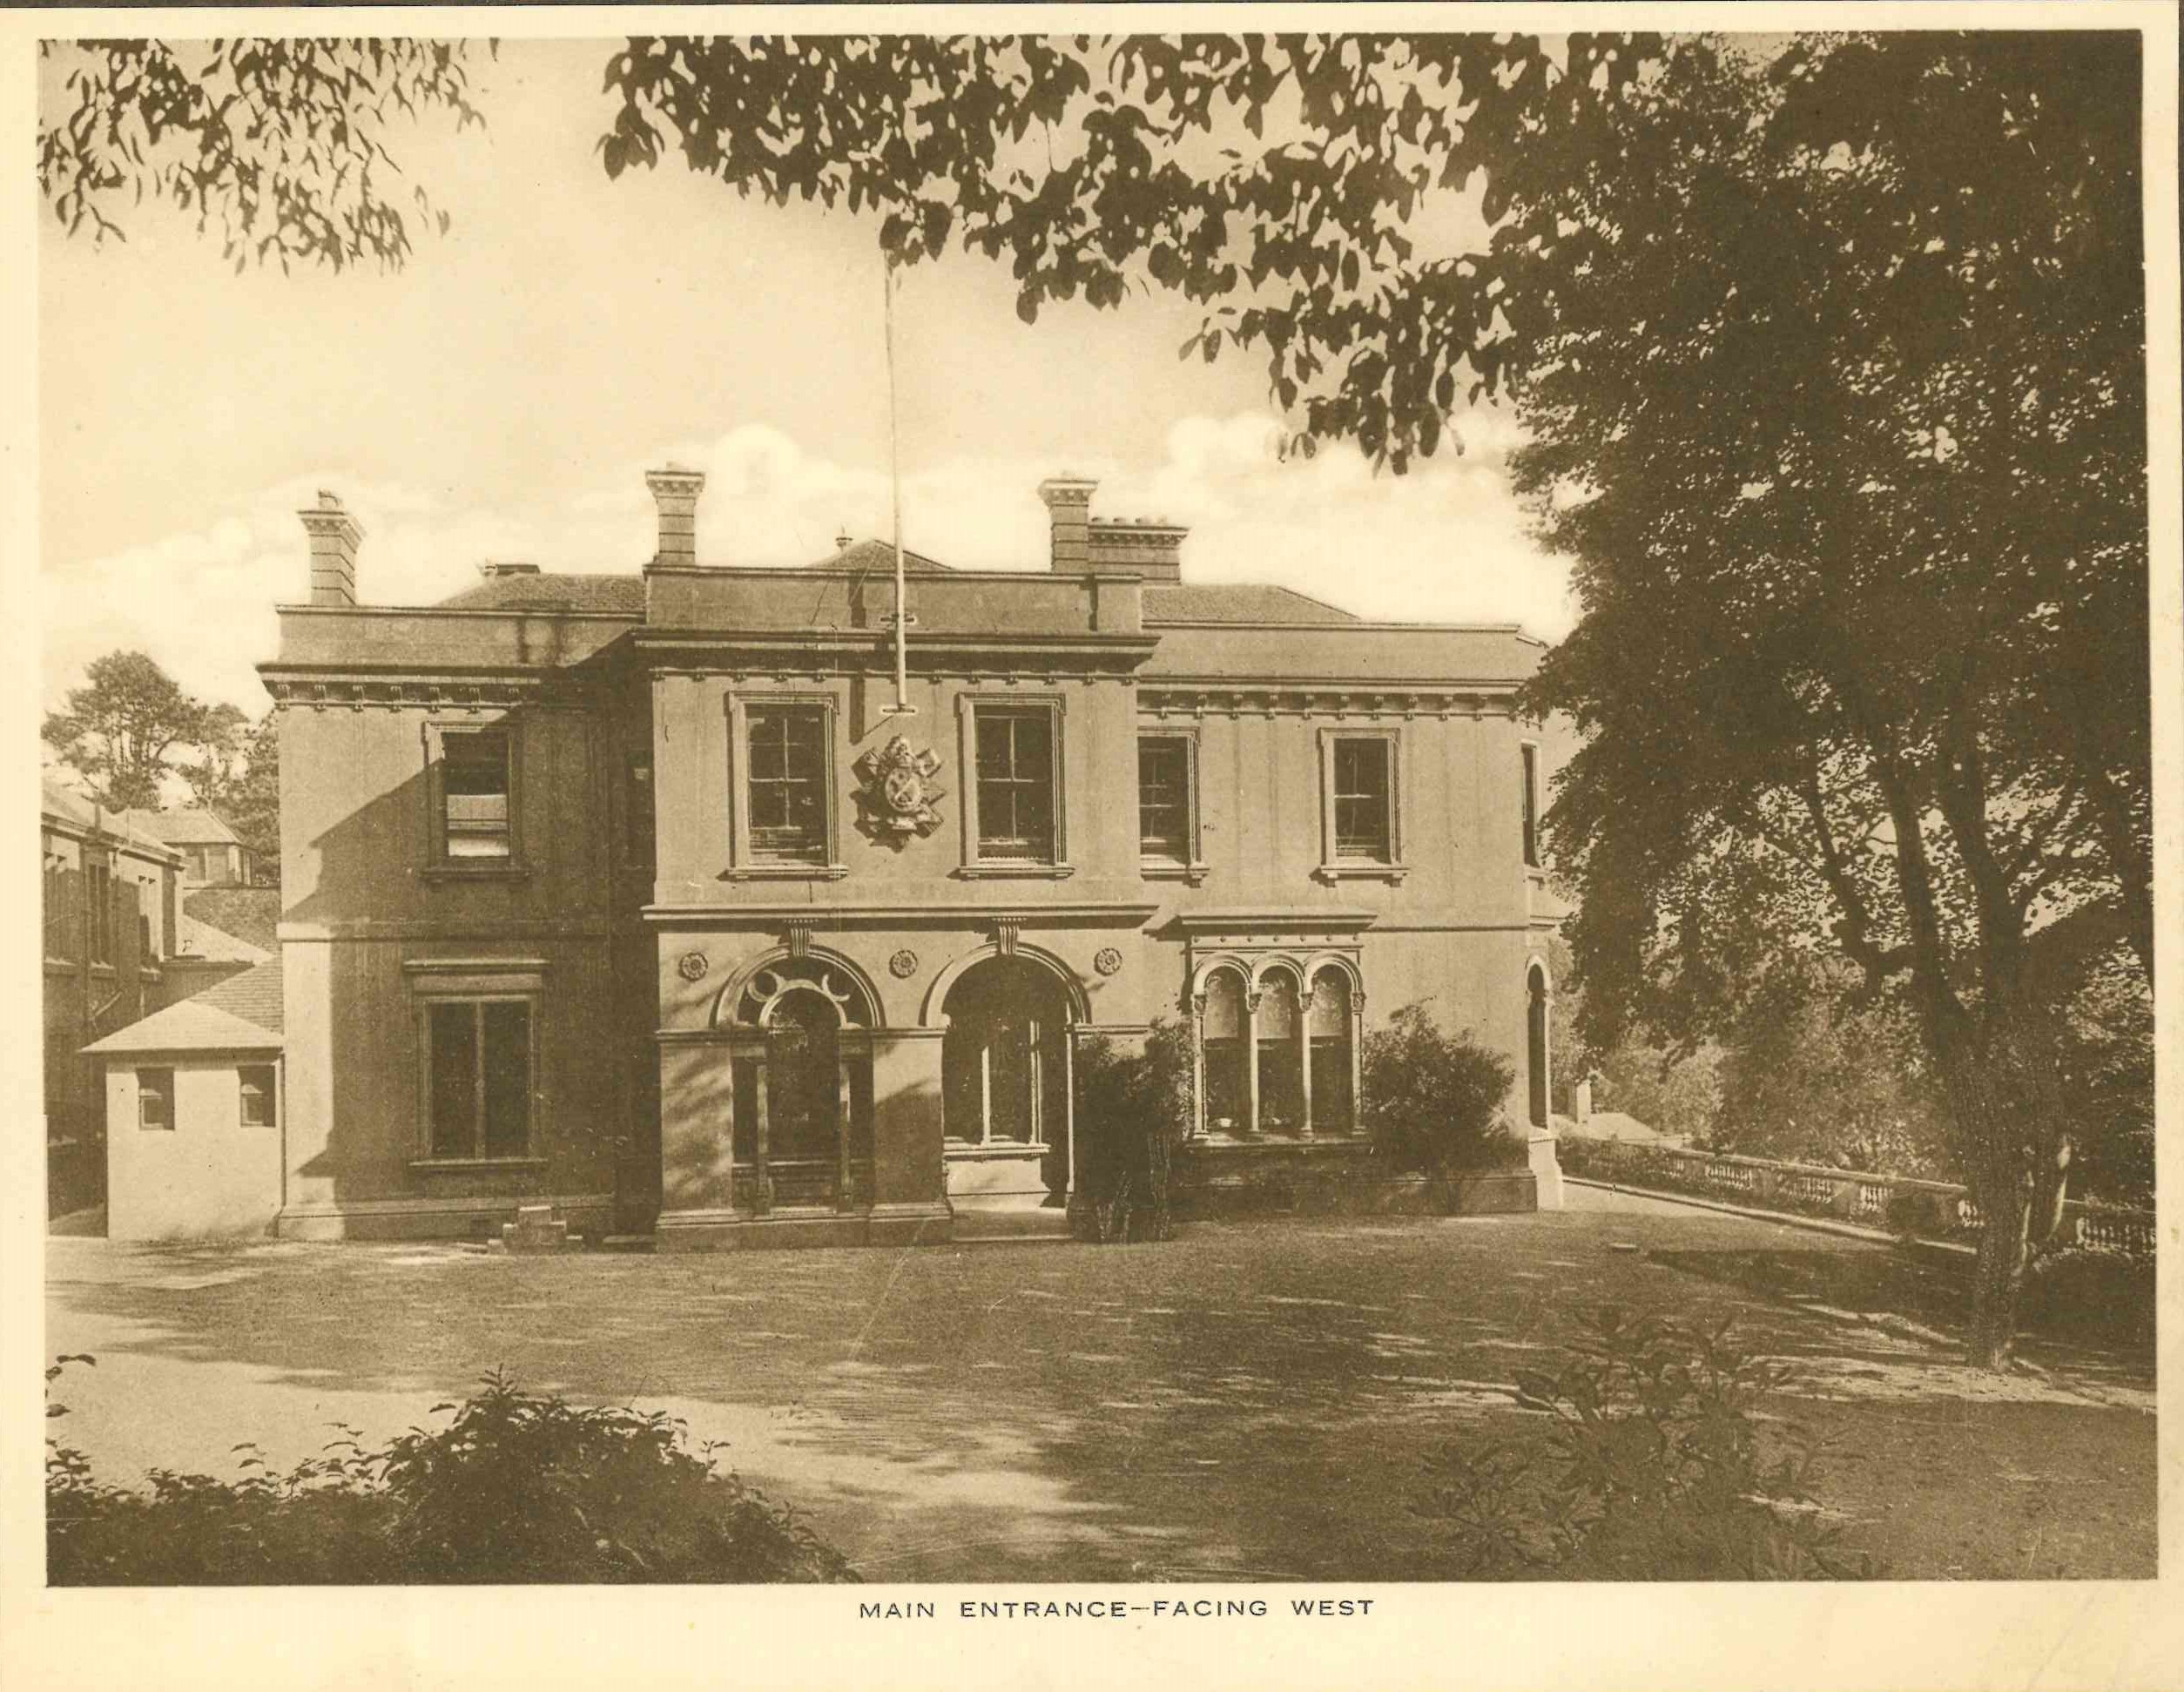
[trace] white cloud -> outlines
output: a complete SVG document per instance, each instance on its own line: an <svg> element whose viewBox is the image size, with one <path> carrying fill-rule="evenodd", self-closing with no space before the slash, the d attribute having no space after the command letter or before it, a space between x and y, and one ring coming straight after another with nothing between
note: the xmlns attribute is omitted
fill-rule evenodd
<svg viewBox="0 0 2184 1692"><path fill-rule="evenodd" d="M253 667L277 650L276 605L305 597L307 550L296 514L321 487L337 491L367 529L359 563L360 594L370 603L427 604L470 586L485 558L531 560L547 570L636 570L652 551L655 522L642 470L670 459L706 470L709 482L699 512L699 559L711 564L788 566L826 556L839 532L881 538L891 533L886 467L847 465L814 453L779 429L752 423L709 442L684 442L570 489L554 508L519 512L462 508L414 486L372 482L333 469L270 487L203 529L48 573L44 581L45 692L54 701L93 656L120 646L146 650L192 691L260 711L265 702ZM1095 515L1164 517L1191 526L1184 565L1195 581L1280 583L1372 618L1520 624L1535 635L1559 638L1573 620L1566 567L1531 544L1502 466L1518 431L1499 413L1468 414L1453 431L1465 452L1443 454L1401 477L1376 474L1354 448L1329 448L1311 461L1280 462L1274 419L1250 413L1177 421L1156 465L1082 457L1067 465L1010 456L961 456L928 463L904 479L906 544L963 569L1043 568L1047 516L1034 491L1041 478L1063 469L1099 479Z"/></svg>

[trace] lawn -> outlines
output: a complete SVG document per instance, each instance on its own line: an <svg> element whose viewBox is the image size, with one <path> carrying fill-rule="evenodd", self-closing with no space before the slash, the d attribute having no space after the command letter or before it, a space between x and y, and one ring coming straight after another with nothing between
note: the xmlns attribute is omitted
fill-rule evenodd
<svg viewBox="0 0 2184 1692"><path fill-rule="evenodd" d="M1437 1580L1456 1566L1443 1531L1411 1510L1440 1446L1537 1431L1509 1390L1516 1370L1547 1366L1602 1304L1695 1321L1731 1317L1750 1346L1793 1363L1797 1377L1765 1406L1774 1428L1823 1445L1817 1491L1850 1549L1871 1553L1894 1578L2150 1577L2154 1573L2155 1451L2151 1352L2044 1334L2026 1345L2034 1370L1998 1381L1955 1365L1948 1330L1961 1260L1914 1258L1864 1242L1668 1206L1507 1217L1194 1224L1171 1244L1105 1249L1050 1244L666 1257L505 1257L458 1247L265 1244L159 1250L70 1238L49 1242L47 1351L92 1352L98 1365L64 1376L65 1431L109 1480L158 1466L231 1473L231 1447L253 1440L279 1466L317 1450L337 1422L382 1439L501 1365L525 1386L673 1412L749 1480L795 1504L869 1580Z"/></svg>

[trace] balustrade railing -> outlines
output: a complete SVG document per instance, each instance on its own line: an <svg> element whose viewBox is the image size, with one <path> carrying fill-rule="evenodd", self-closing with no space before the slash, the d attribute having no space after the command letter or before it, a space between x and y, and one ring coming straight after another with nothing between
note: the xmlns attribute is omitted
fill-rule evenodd
<svg viewBox="0 0 2184 1692"><path fill-rule="evenodd" d="M1736 1199L1757 1208L1832 1217L1921 1238L1975 1240L1981 1223L1976 1202L1962 1185L1906 1176L1837 1170L1720 1152L1591 1138L1566 1133L1559 1141L1558 1156L1564 1174L1579 1178ZM2067 1246L2148 1257L2154 1250L2155 1212L2073 1198L2066 1201L2060 1223L2046 1250Z"/></svg>

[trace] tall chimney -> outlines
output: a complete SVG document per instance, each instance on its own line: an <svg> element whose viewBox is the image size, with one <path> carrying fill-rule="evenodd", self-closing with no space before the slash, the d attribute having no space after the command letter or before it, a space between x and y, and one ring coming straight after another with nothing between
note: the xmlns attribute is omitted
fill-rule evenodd
<svg viewBox="0 0 2184 1692"><path fill-rule="evenodd" d="M696 563L695 533L695 507L705 484L704 474L671 463L664 468L647 472L645 479L658 510L658 542L654 564L663 567L693 567Z"/></svg>
<svg viewBox="0 0 2184 1692"><path fill-rule="evenodd" d="M1084 573L1089 570L1088 535L1089 502L1097 482L1063 475L1041 482L1037 492L1050 511L1050 570L1061 573Z"/></svg>
<svg viewBox="0 0 2184 1692"><path fill-rule="evenodd" d="M356 553L364 532L361 525L347 513L336 494L322 489L317 493L317 505L298 512L310 541L310 604L326 606L354 606L356 603Z"/></svg>

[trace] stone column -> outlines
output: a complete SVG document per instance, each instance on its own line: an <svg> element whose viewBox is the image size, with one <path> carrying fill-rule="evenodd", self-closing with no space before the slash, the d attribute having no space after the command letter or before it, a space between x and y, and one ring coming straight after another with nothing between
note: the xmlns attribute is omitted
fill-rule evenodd
<svg viewBox="0 0 2184 1692"><path fill-rule="evenodd" d="M1206 993L1202 989L1193 992L1190 1001L1191 1057L1193 1093L1190 1132L1192 1137L1202 1138L1207 1134L1206 1084L1203 1048L1203 1029L1206 1003Z"/></svg>
<svg viewBox="0 0 2184 1692"><path fill-rule="evenodd" d="M1306 1139L1313 1136L1313 1103L1311 1062L1311 1017L1316 983L1307 982L1298 995L1297 1033L1299 1054L1302 1116L1301 1134Z"/></svg>
<svg viewBox="0 0 2184 1692"><path fill-rule="evenodd" d="M873 1169L869 1239L876 1244L946 1240L949 1232L942 1122L942 1029L907 1028L875 1031L872 1035Z"/></svg>
<svg viewBox="0 0 2184 1692"><path fill-rule="evenodd" d="M1263 995L1260 989L1254 984L1248 987L1244 997L1246 1012L1244 1048L1247 1071L1248 1132L1255 1136L1260 1129L1261 1090L1257 1051L1257 1013Z"/></svg>
<svg viewBox="0 0 2184 1692"><path fill-rule="evenodd" d="M662 1183L661 1210L657 1223L658 1246L665 1251L713 1244L736 1223L732 1189L733 1070L730 1048L725 1041L664 1045L659 1048Z"/></svg>

